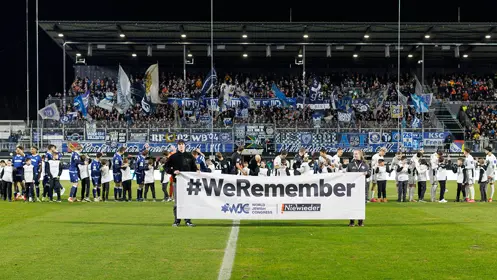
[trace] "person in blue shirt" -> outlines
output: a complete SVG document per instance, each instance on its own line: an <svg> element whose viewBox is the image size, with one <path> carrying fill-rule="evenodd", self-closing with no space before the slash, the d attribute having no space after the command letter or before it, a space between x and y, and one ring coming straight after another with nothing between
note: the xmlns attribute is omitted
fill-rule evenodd
<svg viewBox="0 0 497 280"><path fill-rule="evenodd" d="M126 169L127 165L123 165L123 159L122 157L127 148L124 147L120 147L113 157L113 177L115 185L114 191L114 195L115 201L117 201L121 200L123 188L122 187L122 169Z"/></svg>
<svg viewBox="0 0 497 280"><path fill-rule="evenodd" d="M14 179L13 177L14 185L14 195L15 199L20 199L22 195L23 196L25 195L25 191L23 182L22 178L23 174L23 167L25 163L25 157L24 150L22 146L17 146L16 149L15 153L16 153L13 157L12 162L14 170ZM21 194L19 191L19 184L21 187Z"/></svg>
<svg viewBox="0 0 497 280"><path fill-rule="evenodd" d="M77 144L76 145L71 155L69 169L70 181L72 185L68 201L72 203L72 202L76 201L76 197L79 178L79 166L81 163L80 157L80 153L82 149L81 145Z"/></svg>
<svg viewBox="0 0 497 280"><path fill-rule="evenodd" d="M100 190L101 184L101 161L102 153L98 152L96 156L96 159L93 159L90 166L91 172L90 176L93 186L93 193L94 201L97 202L100 200L100 196L101 188Z"/></svg>
<svg viewBox="0 0 497 280"><path fill-rule="evenodd" d="M36 199L39 203L40 201L40 187L39 189L40 182L40 178L42 166L42 161L41 157L38 153L38 148L34 146L32 147L31 148L31 154L29 157L33 166L34 183L36 195Z"/></svg>
<svg viewBox="0 0 497 280"><path fill-rule="evenodd" d="M47 152L46 152L44 161L45 163L45 172L43 181L49 182L48 187L53 189L53 186L50 185L51 180L49 180L49 164L48 164L50 160L53 160L53 156L56 154L58 155L58 159L61 160L63 155L57 151L57 146L53 145L54 144L49 144L47 147ZM63 185L60 191L60 192L62 196L65 192L65 187L64 189Z"/></svg>
<svg viewBox="0 0 497 280"><path fill-rule="evenodd" d="M197 170L198 169L202 172L210 173L213 171L208 168L204 159L206 158L201 154L199 153L199 149L197 149L192 152L193 157L196 159Z"/></svg>
<svg viewBox="0 0 497 280"><path fill-rule="evenodd" d="M147 148L143 148L137 158L135 169L136 180L138 185L137 194L137 201L143 201L143 192L144 184L145 170L148 170L148 165L146 161L146 156L148 155L148 151Z"/></svg>

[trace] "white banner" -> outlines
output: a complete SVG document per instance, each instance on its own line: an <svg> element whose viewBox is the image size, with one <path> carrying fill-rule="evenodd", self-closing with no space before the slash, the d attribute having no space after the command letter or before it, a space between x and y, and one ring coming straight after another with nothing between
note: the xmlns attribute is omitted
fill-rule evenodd
<svg viewBox="0 0 497 280"><path fill-rule="evenodd" d="M338 112L338 120L341 122L350 122L351 120L352 113L348 113Z"/></svg>
<svg viewBox="0 0 497 280"><path fill-rule="evenodd" d="M266 177L226 175L211 173L194 173L186 172L177 176L177 212L178 218L213 219L231 219L282 220L293 220L304 219L308 220L325 219L365 219L365 176L361 173L345 173L323 174L310 176Z"/></svg>

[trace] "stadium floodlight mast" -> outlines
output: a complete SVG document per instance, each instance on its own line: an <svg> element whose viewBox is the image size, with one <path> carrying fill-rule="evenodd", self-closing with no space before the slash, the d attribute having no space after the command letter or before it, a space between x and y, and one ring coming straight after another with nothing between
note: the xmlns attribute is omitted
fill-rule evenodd
<svg viewBox="0 0 497 280"><path fill-rule="evenodd" d="M308 39L309 37L307 25L304 29L303 33L303 37L304 39Z"/></svg>
<svg viewBox="0 0 497 280"><path fill-rule="evenodd" d="M242 38L247 39L245 38L249 38L248 37L246 30L246 26L244 24L242 27Z"/></svg>
<svg viewBox="0 0 497 280"><path fill-rule="evenodd" d="M183 25L181 25L179 26L180 30L180 34L181 38L186 38L187 36L185 31Z"/></svg>

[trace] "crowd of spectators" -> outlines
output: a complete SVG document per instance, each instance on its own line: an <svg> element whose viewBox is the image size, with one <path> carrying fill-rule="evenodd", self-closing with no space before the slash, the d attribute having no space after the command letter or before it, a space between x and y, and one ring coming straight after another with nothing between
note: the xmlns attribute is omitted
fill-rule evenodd
<svg viewBox="0 0 497 280"><path fill-rule="evenodd" d="M478 151L482 151L486 147L490 145L496 147L492 144L497 140L496 136L497 122L497 105L480 104L478 105L466 105L461 108L462 111L464 111L471 122L471 125L465 126L465 138L467 142L472 142L473 146L473 150Z"/></svg>
<svg viewBox="0 0 497 280"><path fill-rule="evenodd" d="M133 128L148 127L205 127L211 114L204 109L176 106L169 104L155 104L151 114L145 114L141 107L140 98L144 93L144 82L142 76L136 75L132 79L132 95L137 103L121 114L115 110L111 111L96 106L97 102L111 93L115 99L117 95L117 79L105 77L95 80L76 78L66 96L66 107L62 108L63 103L59 100L61 115L77 114L76 121L84 119L73 105L72 99L80 94L90 91L88 114L101 127L129 127ZM353 108L351 122L339 122L337 110L326 110L319 127L363 128L374 127L397 127L399 121L403 128L410 128L414 117L421 119L424 127L432 127L436 124L430 114L419 115L411 108L404 110L403 118L399 120L392 118L388 101L397 101L397 77L390 75L370 75L343 73L336 73L327 75L320 75L318 79L321 86L320 91L322 100L339 99L349 95L354 99L371 99L370 108L365 112ZM315 77L311 75L304 82L301 76L277 76L276 74L254 75L232 73L218 74L218 82L213 91L215 97L219 96L223 84L232 85L234 98L243 94L255 98L272 98L274 94L271 89L273 82L288 97L308 97ZM220 127L236 123L271 123L283 127L311 127L316 124L313 117L314 111L310 109L265 107L253 109L231 108L224 112L215 112L213 124ZM435 100L463 101L468 100L496 100L493 81L490 77L483 78L466 75L430 76L425 84L432 85L424 89L433 91ZM189 74L185 81L182 76L174 73L161 73L160 78L160 98L165 101L169 98L191 98L197 100L200 96L203 83L203 74ZM399 89L407 98L415 89L414 76L404 75L400 79ZM61 100L62 94L56 93L52 98ZM378 104L377 99L387 101L384 105ZM225 121L231 119L230 123Z"/></svg>

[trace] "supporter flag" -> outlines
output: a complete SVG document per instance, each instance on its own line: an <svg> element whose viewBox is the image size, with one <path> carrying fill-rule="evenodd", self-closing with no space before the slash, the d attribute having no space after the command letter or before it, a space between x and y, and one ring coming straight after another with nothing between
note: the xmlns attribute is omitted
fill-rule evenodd
<svg viewBox="0 0 497 280"><path fill-rule="evenodd" d="M141 103L142 111L147 114L150 114L151 112L151 104L150 104L147 96L144 96L141 101Z"/></svg>
<svg viewBox="0 0 497 280"><path fill-rule="evenodd" d="M350 122L352 118L352 113L350 113L338 112L338 121L343 122Z"/></svg>
<svg viewBox="0 0 497 280"><path fill-rule="evenodd" d="M397 119L402 117L403 113L403 106L401 105L390 105L391 118Z"/></svg>
<svg viewBox="0 0 497 280"><path fill-rule="evenodd" d="M56 120L60 120L60 115L56 104L54 103L51 104L39 110L38 113L41 117L43 119L49 119Z"/></svg>
<svg viewBox="0 0 497 280"><path fill-rule="evenodd" d="M421 84L418 79L416 75L415 76L415 81L416 83L415 88L415 92L417 95L421 95L423 93L423 89Z"/></svg>
<svg viewBox="0 0 497 280"><path fill-rule="evenodd" d="M117 103L115 107L117 111L121 114L122 114L132 105L131 96L131 84L129 79L127 75L120 65L119 67L118 81L117 94Z"/></svg>
<svg viewBox="0 0 497 280"><path fill-rule="evenodd" d="M399 91L397 90L399 104L405 106L407 106L408 101L408 97L407 97Z"/></svg>
<svg viewBox="0 0 497 280"><path fill-rule="evenodd" d="M113 110L114 104L114 95L112 92L108 92L105 94L105 98L98 102L97 106L106 110L111 111Z"/></svg>
<svg viewBox="0 0 497 280"><path fill-rule="evenodd" d="M87 112L89 97L89 91L88 91L84 94L82 94L78 96L74 99L74 107L76 107L78 111L80 111L82 115L84 118L88 118Z"/></svg>
<svg viewBox="0 0 497 280"><path fill-rule="evenodd" d="M420 119L415 116L412 121L411 123L411 127L414 128L419 128L421 126L421 122Z"/></svg>
<svg viewBox="0 0 497 280"><path fill-rule="evenodd" d="M273 83L272 88L272 90L277 98L278 98L283 105L283 107L287 107L288 106L287 101L286 95Z"/></svg>
<svg viewBox="0 0 497 280"><path fill-rule="evenodd" d="M217 81L217 74L214 68L212 68L209 72L203 84L201 91L201 96L204 97L205 97L206 93L213 88L214 85Z"/></svg>
<svg viewBox="0 0 497 280"><path fill-rule="evenodd" d="M421 113L425 113L429 111L429 110L428 106L425 101L416 94L411 94L411 98L413 102L416 112Z"/></svg>
<svg viewBox="0 0 497 280"><path fill-rule="evenodd" d="M157 64L152 64L147 70L145 74L145 91L146 95L150 101L154 104L157 104L162 103L159 96L159 65Z"/></svg>

